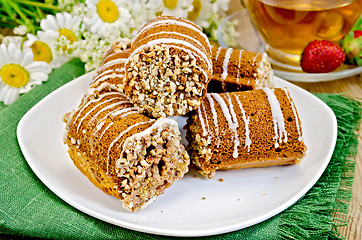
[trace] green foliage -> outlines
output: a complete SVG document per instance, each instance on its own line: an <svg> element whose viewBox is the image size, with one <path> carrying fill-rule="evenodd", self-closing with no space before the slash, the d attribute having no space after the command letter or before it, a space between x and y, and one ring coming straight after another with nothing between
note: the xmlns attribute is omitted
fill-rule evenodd
<svg viewBox="0 0 362 240"><path fill-rule="evenodd" d="M55 15L56 13L60 11L57 0L0 0L0 27L14 28L19 25L24 25L27 27L27 31L34 34L40 29L40 21L44 18L49 14Z"/></svg>
<svg viewBox="0 0 362 240"><path fill-rule="evenodd" d="M354 32L357 31L361 31L362 29L362 18L359 18L359 19L354 26L350 32L342 39L341 38L340 44L343 50L346 54L346 63L349 64L360 66L362 66L362 36L358 37L355 36Z"/></svg>

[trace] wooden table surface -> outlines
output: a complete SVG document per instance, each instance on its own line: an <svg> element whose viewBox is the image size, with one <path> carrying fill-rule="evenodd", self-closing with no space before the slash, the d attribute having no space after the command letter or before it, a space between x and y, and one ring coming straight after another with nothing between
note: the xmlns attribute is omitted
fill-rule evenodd
<svg viewBox="0 0 362 240"><path fill-rule="evenodd" d="M359 138L358 153L356 161L356 165L355 176L353 187L353 193L350 205L348 216L348 225L340 228L341 234L348 239L362 239L362 125L359 131ZM342 93L346 96L362 99L362 74L351 77L327 82L305 83L300 83L295 82L293 83L311 92L317 93ZM4 29L0 29L0 34L5 35L11 34L11 31ZM0 235L0 239L9 239L6 237Z"/></svg>

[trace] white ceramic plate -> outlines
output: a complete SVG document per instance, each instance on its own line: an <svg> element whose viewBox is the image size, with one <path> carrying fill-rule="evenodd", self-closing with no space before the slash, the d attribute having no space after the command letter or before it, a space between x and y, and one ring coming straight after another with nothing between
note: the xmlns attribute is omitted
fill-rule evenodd
<svg viewBox="0 0 362 240"><path fill-rule="evenodd" d="M224 39L224 27L227 22L237 21L236 30L240 36L234 39L238 46L235 48L241 48L250 51L260 52L264 52L265 43L256 30L253 25L247 10L244 7L242 10L234 13L225 18L223 22L219 25L218 32L218 42L220 46L226 48L230 47ZM276 66L281 70L274 69L274 74L277 76L290 81L303 82L321 82L335 80L344 78L356 75L362 73L362 66L358 67L354 66L343 65L336 70L332 72L328 73L307 73L302 71L301 67L287 65L276 61L272 59L269 59L273 67Z"/></svg>
<svg viewBox="0 0 362 240"><path fill-rule="evenodd" d="M322 82L341 79L356 75L362 73L362 66L358 67L345 66L338 71L334 71L329 73L313 73L297 72L293 72L278 70L274 70L275 75L291 81L302 82Z"/></svg>
<svg viewBox="0 0 362 240"><path fill-rule="evenodd" d="M93 73L88 73L63 86L46 97L35 106L23 117L18 126L18 140L22 151L29 165L42 182L64 201L83 212L106 222L138 231L169 236L204 236L224 233L244 228L261 222L279 213L297 201L316 183L328 164L336 142L337 125L335 116L331 109L313 95L292 84L278 78L273 79L277 87L288 87L300 114L303 126L305 142L308 147L307 155L299 165L225 171L217 172L215 177L211 180L200 177L193 168L183 179L173 184L164 194L160 196L149 207L134 213L124 211L119 200L107 195L93 185L73 164L67 153L66 147L63 143L63 136L65 125L62 121L63 114L78 106L83 95L86 91ZM184 118L179 118L179 122L184 122Z"/></svg>

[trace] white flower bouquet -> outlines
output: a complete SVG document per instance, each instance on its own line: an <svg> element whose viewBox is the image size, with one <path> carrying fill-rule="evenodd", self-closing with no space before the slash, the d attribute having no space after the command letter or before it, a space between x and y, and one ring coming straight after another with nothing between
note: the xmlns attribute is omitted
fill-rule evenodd
<svg viewBox="0 0 362 240"><path fill-rule="evenodd" d="M89 71L98 67L102 60L104 52L112 42L119 38L133 38L139 28L152 19L161 14L173 15L186 18L193 21L201 27L211 41L217 41L217 28L226 16L228 9L229 0L135 0L131 1L121 0L61 0L57 1L47 0L30 1L26 0L16 0L12 1L1 1L7 3L0 6L0 26L15 27L14 32L17 36L0 36L2 40L0 51L0 100L9 105L22 93L29 91L33 86L38 85L47 80L47 76L53 68L58 68L71 58L78 57L85 63L85 70ZM226 28L231 40L236 33L232 22ZM26 66L34 66L32 69Z"/></svg>

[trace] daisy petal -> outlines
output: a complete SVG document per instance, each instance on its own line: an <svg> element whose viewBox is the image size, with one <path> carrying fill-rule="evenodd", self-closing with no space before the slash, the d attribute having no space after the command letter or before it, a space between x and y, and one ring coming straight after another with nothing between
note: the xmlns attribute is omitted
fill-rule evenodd
<svg viewBox="0 0 362 240"><path fill-rule="evenodd" d="M52 15L48 15L46 19L45 18L44 23L42 19L41 26L41 27L44 31L51 30L58 31L60 29L54 16ZM42 25L43 22L43 26ZM44 26L44 28L42 27Z"/></svg>
<svg viewBox="0 0 362 240"><path fill-rule="evenodd" d="M56 16L56 20L58 25L60 29L65 27L65 17L63 16L66 16L66 13L62 14L61 13L57 13Z"/></svg>
<svg viewBox="0 0 362 240"><path fill-rule="evenodd" d="M5 63L5 64L10 62L8 51L6 46L4 45L6 44L1 44L0 47L0 57Z"/></svg>
<svg viewBox="0 0 362 240"><path fill-rule="evenodd" d="M23 67L27 67L29 64L33 63L33 53L31 51L27 51L24 56L22 62L19 64L22 65Z"/></svg>
<svg viewBox="0 0 362 240"><path fill-rule="evenodd" d="M21 63L24 54L22 53L20 49L18 49L14 55L13 58L14 63L19 64Z"/></svg>
<svg viewBox="0 0 362 240"><path fill-rule="evenodd" d="M15 44L11 43L8 45L8 52L9 58L13 58L13 56L14 56L17 49L16 48Z"/></svg>
<svg viewBox="0 0 362 240"><path fill-rule="evenodd" d="M41 20L40 25L41 29L45 31L50 30L52 30L52 28L50 24L50 16L52 15L47 15L47 17L46 18Z"/></svg>
<svg viewBox="0 0 362 240"><path fill-rule="evenodd" d="M4 97L4 103L5 105L9 105L13 103L19 96L19 92L15 89L9 89L11 90L7 91Z"/></svg>
<svg viewBox="0 0 362 240"><path fill-rule="evenodd" d="M37 83L39 82L40 83L44 81L47 81L48 79L48 74L41 72L34 72L30 74L30 79L33 80Z"/></svg>
<svg viewBox="0 0 362 240"><path fill-rule="evenodd" d="M33 62L25 67L26 70L31 73L32 72L36 72L44 70L42 68L45 66L42 63L44 62L37 61L33 61Z"/></svg>
<svg viewBox="0 0 362 240"><path fill-rule="evenodd" d="M70 29L75 26L71 25L74 23L72 23L72 19L71 15L64 15L64 28Z"/></svg>
<svg viewBox="0 0 362 240"><path fill-rule="evenodd" d="M24 48L30 48L35 41L39 40L37 37L29 33L27 35L28 40L25 41L23 45Z"/></svg>
<svg viewBox="0 0 362 240"><path fill-rule="evenodd" d="M5 95L8 90L9 90L10 86L9 86L4 83L4 85L3 83L1 87L0 85L0 101L4 101Z"/></svg>
<svg viewBox="0 0 362 240"><path fill-rule="evenodd" d="M49 64L51 68L57 68L59 67L70 60L70 57L66 55L60 55L62 56L56 55L55 55L52 62Z"/></svg>

